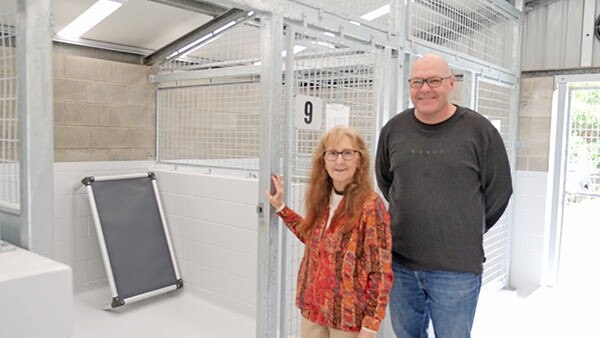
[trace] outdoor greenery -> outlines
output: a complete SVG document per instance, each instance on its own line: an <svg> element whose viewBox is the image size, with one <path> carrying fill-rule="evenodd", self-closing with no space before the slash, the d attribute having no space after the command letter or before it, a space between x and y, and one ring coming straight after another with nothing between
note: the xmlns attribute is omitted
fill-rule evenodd
<svg viewBox="0 0 600 338"><path fill-rule="evenodd" d="M569 143L569 150L570 166L575 166L571 170L584 172L595 188L600 188L600 89L590 88L591 89L574 90L571 105L571 125Z"/></svg>

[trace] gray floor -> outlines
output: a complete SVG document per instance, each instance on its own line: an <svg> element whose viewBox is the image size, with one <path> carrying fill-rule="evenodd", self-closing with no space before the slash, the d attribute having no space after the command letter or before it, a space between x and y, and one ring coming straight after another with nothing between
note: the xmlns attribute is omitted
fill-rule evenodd
<svg viewBox="0 0 600 338"><path fill-rule="evenodd" d="M598 286L600 279L600 270L597 266L600 259L600 250L598 250L600 235L600 199L596 198L565 205L561 244L559 273L555 287L540 287L527 297L518 297L516 293L504 290L480 302L477 313L473 333L473 338L487 338L504 337L519 338L523 337L566 338L576 337L581 338L600 338L600 333L594 324L599 317L600 292Z"/></svg>
<svg viewBox="0 0 600 338"><path fill-rule="evenodd" d="M569 338L573 337L584 338L600 337L599 333L593 324L597 318L599 312L597 306L599 299L597 289L576 290L558 287L554 288L543 287L538 289L526 297L518 297L514 291L503 290L480 303L477 311L472 338L530 338L534 337L555 338ZM594 294L585 294L593 291Z"/></svg>
<svg viewBox="0 0 600 338"><path fill-rule="evenodd" d="M513 291L503 290L479 301L472 338L572 338L599 338L600 334L594 324L599 318L600 293L597 284L600 279L598 240L600 236L599 216L600 198L592 201L570 205L565 211L565 226L563 230L560 273L557 286L553 288L541 287L526 297L520 297ZM128 305L125 310L114 312L101 311L101 307L110 300L108 288L76 295L74 303L74 338L186 338L190 337L233 338L255 337L255 327L254 318L249 318L216 306L190 294L177 292L160 296Z"/></svg>
<svg viewBox="0 0 600 338"><path fill-rule="evenodd" d="M109 299L108 289L100 289L76 295L74 305L74 338L160 338L169 337L186 338L190 337L233 338L255 337L255 326L254 319L237 314L203 301L194 295L183 293L167 294L128 305L126 309L118 311L104 311L100 309ZM595 322L598 312L597 305L600 299L596 293L583 298L571 289L564 289L558 288L540 288L527 297L520 297L513 291L503 290L481 301L479 305L472 336L474 338L528 338L535 337L554 338L579 337L583 338L600 337L591 324ZM595 289L585 289L580 293L586 293Z"/></svg>
<svg viewBox="0 0 600 338"><path fill-rule="evenodd" d="M110 294L108 288L77 294L74 301L74 327L73 338L166 338L228 337L245 338L255 337L255 326L254 319L238 314L204 301L196 296L179 291L158 296L127 305L124 309L117 311L101 311L102 306L109 302Z"/></svg>

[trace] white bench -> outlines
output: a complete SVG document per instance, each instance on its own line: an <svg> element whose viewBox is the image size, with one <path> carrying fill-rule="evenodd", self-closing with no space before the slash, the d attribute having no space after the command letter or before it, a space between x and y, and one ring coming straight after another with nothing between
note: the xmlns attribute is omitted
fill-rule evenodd
<svg viewBox="0 0 600 338"><path fill-rule="evenodd" d="M72 272L70 267L42 256L20 248L0 252L0 336L5 337L34 338L64 338L71 337L73 324L72 313L73 294L72 289Z"/></svg>

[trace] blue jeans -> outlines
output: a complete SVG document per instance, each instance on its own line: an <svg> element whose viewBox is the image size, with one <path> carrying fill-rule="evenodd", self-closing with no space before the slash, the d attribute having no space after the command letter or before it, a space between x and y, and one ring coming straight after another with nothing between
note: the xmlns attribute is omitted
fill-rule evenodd
<svg viewBox="0 0 600 338"><path fill-rule="evenodd" d="M393 261L394 282L390 298L390 317L393 329L398 338L428 338L427 330L430 318L431 320L436 338L469 338L472 326L481 285L481 275L476 274L441 271L412 271Z"/></svg>

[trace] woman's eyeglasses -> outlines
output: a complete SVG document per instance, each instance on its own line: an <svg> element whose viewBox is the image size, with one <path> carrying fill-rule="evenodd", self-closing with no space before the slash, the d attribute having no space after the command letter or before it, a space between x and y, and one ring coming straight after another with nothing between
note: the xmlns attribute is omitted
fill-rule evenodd
<svg viewBox="0 0 600 338"><path fill-rule="evenodd" d="M448 79L452 77L452 75L445 77L439 77L439 76L427 78L428 79L418 78L412 78L408 80L410 87L413 88L417 89L422 87L424 83L427 83L430 88L435 88L441 86L443 80Z"/></svg>
<svg viewBox="0 0 600 338"><path fill-rule="evenodd" d="M328 150L324 152L324 159L328 161L336 161L338 157L338 155L342 155L343 160L348 161L353 159L355 155L355 153L359 150L345 149L341 151L332 150Z"/></svg>

